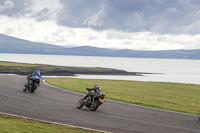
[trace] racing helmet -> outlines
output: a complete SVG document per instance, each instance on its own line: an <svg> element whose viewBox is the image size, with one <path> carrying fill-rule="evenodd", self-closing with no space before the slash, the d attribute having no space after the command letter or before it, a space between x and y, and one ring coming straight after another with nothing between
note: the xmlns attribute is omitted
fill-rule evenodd
<svg viewBox="0 0 200 133"><path fill-rule="evenodd" d="M101 93L101 89L99 88L99 84L95 84L94 89L95 87L95 92L100 93Z"/></svg>
<svg viewBox="0 0 200 133"><path fill-rule="evenodd" d="M35 73L40 73L40 70L35 70Z"/></svg>
<svg viewBox="0 0 200 133"><path fill-rule="evenodd" d="M35 75L40 78L41 78L40 70L35 70Z"/></svg>
<svg viewBox="0 0 200 133"><path fill-rule="evenodd" d="M99 88L99 84L96 84L95 83L94 88Z"/></svg>

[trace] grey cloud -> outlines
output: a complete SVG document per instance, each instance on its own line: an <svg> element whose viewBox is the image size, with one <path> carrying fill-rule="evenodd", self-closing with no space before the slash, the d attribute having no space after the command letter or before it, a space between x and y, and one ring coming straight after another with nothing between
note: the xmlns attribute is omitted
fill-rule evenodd
<svg viewBox="0 0 200 133"><path fill-rule="evenodd" d="M61 0L61 3L63 6L62 10L59 12L57 20L59 24L74 27L91 27L99 30L110 29L114 29L134 32L147 31L159 33L187 34L199 34L200 30L195 30L194 26L198 26L200 27L199 23L200 19L200 1L196 0L144 0L124 0L126 1L118 0L86 0L82 1L78 0Z"/></svg>
<svg viewBox="0 0 200 133"><path fill-rule="evenodd" d="M0 13L9 16L24 16L34 18L38 21L53 19L60 25L71 27L90 27L99 30L112 29L131 32L135 32L148 31L161 34L199 34L200 32L199 28L200 26L200 0L83 0L59 0L63 8L57 10L45 8L40 11L35 11L31 9L31 0L0 0Z"/></svg>
<svg viewBox="0 0 200 133"><path fill-rule="evenodd" d="M49 9L47 8L45 8L41 10L36 12L32 12L31 16L30 17L34 18L38 21L42 21L47 20L54 19L55 15L54 12L53 12Z"/></svg>
<svg viewBox="0 0 200 133"><path fill-rule="evenodd" d="M89 18L95 14L100 10L103 3L101 1L97 0L88 0L84 1L76 0L61 0L61 3L63 7L61 11L58 14L58 21L60 24L75 27L85 27L86 25L84 24L85 20Z"/></svg>
<svg viewBox="0 0 200 133"><path fill-rule="evenodd" d="M90 16L84 20L84 24L90 26L96 26L101 27L103 24L104 17L106 16L106 6L103 6L103 8L101 8L98 12L91 16Z"/></svg>
<svg viewBox="0 0 200 133"><path fill-rule="evenodd" d="M19 17L34 18L38 21L50 20L51 19L55 20L57 18L55 17L57 12L56 9L50 9L45 7L45 5L44 4L44 8L38 11L39 10L35 10L32 8L33 2L33 0L0 0L0 14L3 14L10 17Z"/></svg>
<svg viewBox="0 0 200 133"><path fill-rule="evenodd" d="M0 14L3 14L8 16L12 16L17 14L23 11L28 7L30 7L31 3L29 0L0 0ZM4 7L4 8L2 11L1 9Z"/></svg>
<svg viewBox="0 0 200 133"><path fill-rule="evenodd" d="M14 8L14 3L12 1L6 0L4 3L4 5L0 5L0 11L2 11L12 8Z"/></svg>
<svg viewBox="0 0 200 133"><path fill-rule="evenodd" d="M40 21L44 20L49 19L49 17L52 15L49 13L49 9L45 8L44 9L40 11L35 15L39 17L36 19Z"/></svg>

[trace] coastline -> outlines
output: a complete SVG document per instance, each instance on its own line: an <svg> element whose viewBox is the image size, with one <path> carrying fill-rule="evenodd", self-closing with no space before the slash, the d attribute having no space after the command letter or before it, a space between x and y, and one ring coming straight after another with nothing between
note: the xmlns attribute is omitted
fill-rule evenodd
<svg viewBox="0 0 200 133"><path fill-rule="evenodd" d="M124 70L120 70L111 68L93 67L72 67L58 66L52 65L36 64L20 63L12 62L0 61L0 73L3 74L13 74L24 75L28 75L38 69L40 70L42 75L49 76L75 76L80 74L87 75L112 75L131 76L141 76L144 74L152 74L154 73L136 72L128 72Z"/></svg>

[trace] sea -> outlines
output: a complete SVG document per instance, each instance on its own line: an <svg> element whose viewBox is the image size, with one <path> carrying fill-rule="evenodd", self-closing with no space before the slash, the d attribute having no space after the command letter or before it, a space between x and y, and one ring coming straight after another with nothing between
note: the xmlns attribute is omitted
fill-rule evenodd
<svg viewBox="0 0 200 133"><path fill-rule="evenodd" d="M0 61L6 61L24 63L29 63L33 64L37 63L40 64L44 64L64 66L85 67L98 67L111 68L128 71L129 72L134 72L155 73L153 74L143 74L143 76L121 76L115 75L117 76L107 75L78 75L74 78L97 79L102 79L123 80L142 81L165 82L183 83L192 84L200 84L200 60L175 59L169 59L147 58L135 58L115 57L111 57L89 56L80 56L58 55L50 55L28 54L16 54L0 53Z"/></svg>

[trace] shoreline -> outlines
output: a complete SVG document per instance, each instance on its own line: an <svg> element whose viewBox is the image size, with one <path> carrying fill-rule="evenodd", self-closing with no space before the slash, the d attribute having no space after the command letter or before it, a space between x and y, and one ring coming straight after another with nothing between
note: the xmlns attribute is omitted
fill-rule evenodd
<svg viewBox="0 0 200 133"><path fill-rule="evenodd" d="M120 70L111 68L91 67L78 67L60 66L50 65L40 64L36 64L20 63L14 62L0 61L0 73L3 74L13 74L24 75L28 75L32 73L37 69L39 69L42 75L51 76L75 76L80 74L83 75L111 75L130 76L142 76L145 74L161 74L159 73L155 73L137 72L128 72L124 70Z"/></svg>

